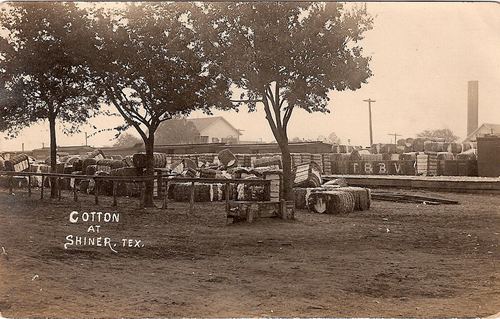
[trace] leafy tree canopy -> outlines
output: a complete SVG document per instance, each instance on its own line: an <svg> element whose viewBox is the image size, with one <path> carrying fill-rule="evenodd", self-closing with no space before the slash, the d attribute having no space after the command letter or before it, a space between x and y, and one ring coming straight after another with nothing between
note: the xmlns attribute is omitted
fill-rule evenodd
<svg viewBox="0 0 500 319"><path fill-rule="evenodd" d="M81 52L87 50L86 45L82 45L81 39L89 33L85 17L85 12L72 3L48 2L29 2L25 3L16 3L3 7L0 16L0 27L7 35L0 39L0 130L9 132L11 137L15 137L19 130L39 121L57 119L69 125L64 128L67 133L78 131L78 125L94 114L98 107L98 89L89 77L89 70Z"/></svg>
<svg viewBox="0 0 500 319"><path fill-rule="evenodd" d="M157 144L184 144L195 143L199 142L200 133L199 132L194 124L184 118L179 119L174 119L167 121L163 122L157 130L155 140Z"/></svg>
<svg viewBox="0 0 500 319"><path fill-rule="evenodd" d="M203 36L205 53L211 56L210 66L226 76L234 86L243 91L233 107L237 109L245 102L251 111L255 111L258 103L262 103L268 122L282 153L285 197L292 198L291 159L288 144L287 128L295 108L301 108L309 112L329 112L328 105L330 91L357 90L372 74L369 65L370 57L364 56L359 41L363 39L364 33L372 27L372 18L367 12L365 7L346 8L343 4L330 2L326 3L312 2L233 2L231 3L205 3L194 25Z"/></svg>
<svg viewBox="0 0 500 319"><path fill-rule="evenodd" d="M445 143L446 142L455 142L460 138L454 134L450 129L445 128L445 129L426 130L422 132L417 134L417 137L423 138L436 139L443 139Z"/></svg>
<svg viewBox="0 0 500 319"><path fill-rule="evenodd" d="M116 147L131 147L137 145L138 143L142 143L142 139L139 138L129 133L123 133L118 136L118 137L116 141L113 146Z"/></svg>

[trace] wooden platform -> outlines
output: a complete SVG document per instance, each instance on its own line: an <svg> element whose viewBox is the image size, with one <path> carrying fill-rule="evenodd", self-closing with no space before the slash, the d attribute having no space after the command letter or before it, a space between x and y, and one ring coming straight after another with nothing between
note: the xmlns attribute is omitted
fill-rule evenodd
<svg viewBox="0 0 500 319"><path fill-rule="evenodd" d="M326 181L338 178L344 178L350 186L356 186L372 188L402 188L425 189L435 191L466 192L475 193L500 193L500 178L486 177L447 176L414 176L386 175L382 176L378 175L325 175L321 177Z"/></svg>

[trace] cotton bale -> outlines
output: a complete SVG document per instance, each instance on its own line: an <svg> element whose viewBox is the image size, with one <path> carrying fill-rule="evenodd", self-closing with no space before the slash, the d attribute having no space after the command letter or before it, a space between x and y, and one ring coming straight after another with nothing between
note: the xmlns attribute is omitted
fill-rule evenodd
<svg viewBox="0 0 500 319"><path fill-rule="evenodd" d="M20 154L12 157L4 162L5 170L8 171L17 172L21 172L29 170L30 164L29 157L25 154Z"/></svg>
<svg viewBox="0 0 500 319"><path fill-rule="evenodd" d="M339 189L334 190L329 190L315 191L310 194L308 198L308 206L309 210L316 213L325 214L342 214L353 213L355 205L355 200L354 195L350 192Z"/></svg>

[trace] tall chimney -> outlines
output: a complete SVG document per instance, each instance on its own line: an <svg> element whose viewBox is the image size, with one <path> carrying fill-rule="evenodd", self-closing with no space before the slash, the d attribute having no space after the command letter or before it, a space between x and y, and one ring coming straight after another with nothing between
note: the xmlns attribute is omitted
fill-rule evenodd
<svg viewBox="0 0 500 319"><path fill-rule="evenodd" d="M468 102L467 125L467 136L471 134L475 130L478 128L478 81L468 81Z"/></svg>

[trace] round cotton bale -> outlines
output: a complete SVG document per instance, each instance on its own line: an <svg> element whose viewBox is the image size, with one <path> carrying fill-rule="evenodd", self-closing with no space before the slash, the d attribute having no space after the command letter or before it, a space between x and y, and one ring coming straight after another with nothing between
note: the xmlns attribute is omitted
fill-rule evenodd
<svg viewBox="0 0 500 319"><path fill-rule="evenodd" d="M85 174L88 175L92 175L92 176L96 174L97 170L97 165L89 165L87 166L86 167Z"/></svg>
<svg viewBox="0 0 500 319"><path fill-rule="evenodd" d="M449 143L447 150L449 152L454 154L458 154L458 153L462 152L462 144L453 142L451 143Z"/></svg>
<svg viewBox="0 0 500 319"><path fill-rule="evenodd" d="M317 213L326 214L344 214L349 213L354 211L355 201L354 196L352 193L340 190L329 190L325 191L312 192L309 196L308 201L308 206L309 210Z"/></svg>
<svg viewBox="0 0 500 319"><path fill-rule="evenodd" d="M366 188L358 187L346 187L341 189L342 191L346 191L352 193L355 201L354 208L355 211L364 211L369 209L370 205L370 197L369 193Z"/></svg>
<svg viewBox="0 0 500 319"><path fill-rule="evenodd" d="M92 165L96 165L97 164L97 160L93 158L87 158L83 160L82 164L82 168L81 170L85 172L87 171L87 167Z"/></svg>
<svg viewBox="0 0 500 319"><path fill-rule="evenodd" d="M111 196L109 195L112 195L113 189L113 182L109 180L105 179L97 179L96 182L98 184L99 190L99 194ZM98 176L110 176L109 172L100 171L95 174Z"/></svg>
<svg viewBox="0 0 500 319"><path fill-rule="evenodd" d="M236 165L237 163L237 159L233 153L228 149L224 149L220 151L217 156L221 164L225 167L231 167Z"/></svg>
<svg viewBox="0 0 500 319"><path fill-rule="evenodd" d="M147 164L146 155L145 153L137 153L133 154L133 166L137 168L146 168Z"/></svg>
<svg viewBox="0 0 500 319"><path fill-rule="evenodd" d="M121 160L105 159L100 159L102 160L98 160L96 163L97 166L107 166L111 169L116 169L120 168L125 167L125 163Z"/></svg>

